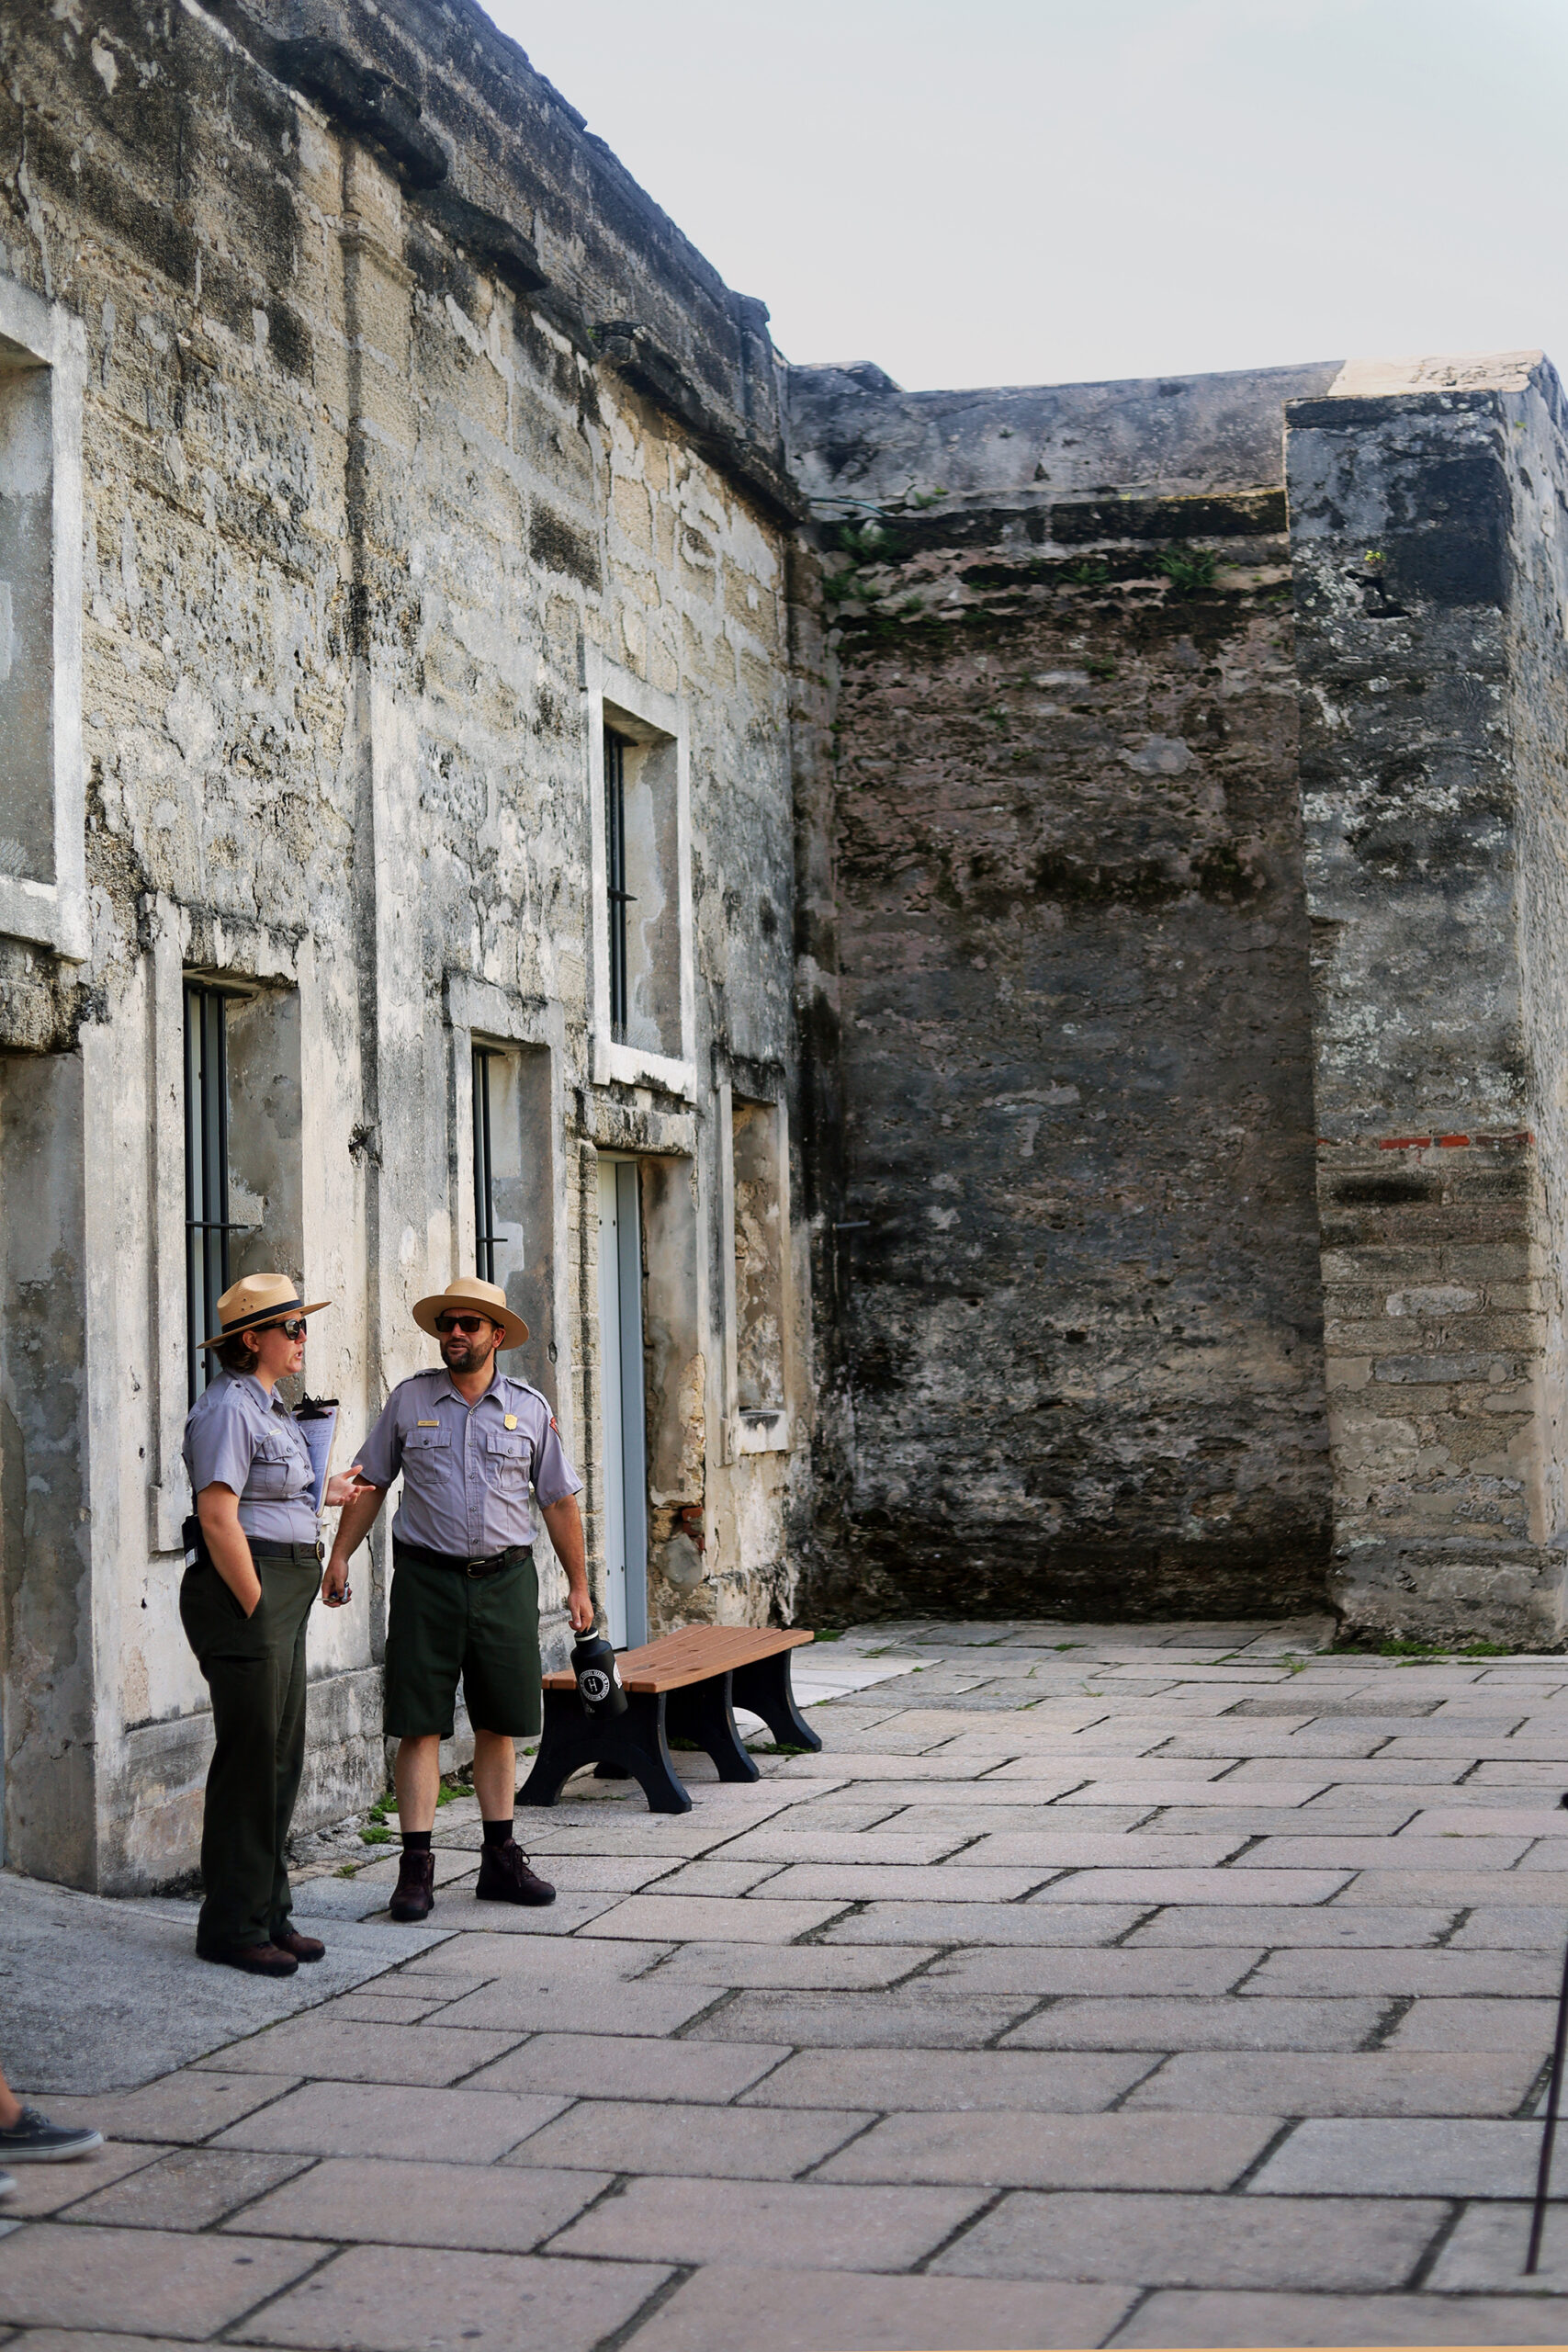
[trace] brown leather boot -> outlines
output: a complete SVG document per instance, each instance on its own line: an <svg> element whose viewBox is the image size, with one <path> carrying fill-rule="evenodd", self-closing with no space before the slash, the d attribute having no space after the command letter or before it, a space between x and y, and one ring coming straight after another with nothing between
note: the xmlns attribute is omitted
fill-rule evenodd
<svg viewBox="0 0 1568 2352"><path fill-rule="evenodd" d="M429 1916L434 1905L434 1854L430 1850L415 1851L405 1849L401 1854L397 1885L389 1904L389 1911L392 1920L404 1924L418 1923Z"/></svg>
<svg viewBox="0 0 1568 2352"><path fill-rule="evenodd" d="M320 1939L302 1934L290 1925L279 1930L275 1930L272 1939L275 1947L293 1956L298 1962L315 1962L324 1959L326 1947Z"/></svg>
<svg viewBox="0 0 1568 2352"><path fill-rule="evenodd" d="M297 1972L298 1962L292 1954L270 1942L253 1945L204 1948L198 1946L198 1956L208 1961L234 1967L247 1973L274 1977L290 1976Z"/></svg>
<svg viewBox="0 0 1568 2352"><path fill-rule="evenodd" d="M513 1839L502 1845L483 1848L475 1891L476 1899L540 1906L553 1903L557 1896L554 1885L536 1875L528 1865L526 1856Z"/></svg>

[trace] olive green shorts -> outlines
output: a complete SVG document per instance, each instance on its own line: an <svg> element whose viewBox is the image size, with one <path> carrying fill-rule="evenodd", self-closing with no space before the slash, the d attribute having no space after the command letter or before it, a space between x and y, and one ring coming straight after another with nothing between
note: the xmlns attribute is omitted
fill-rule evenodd
<svg viewBox="0 0 1568 2352"><path fill-rule="evenodd" d="M479 1578L419 1561L396 1544L384 1669L384 1730L387 1737L452 1736L459 1675L471 1727L514 1737L536 1736L541 1724L541 1680L536 1573L531 1551L524 1553L511 1566Z"/></svg>

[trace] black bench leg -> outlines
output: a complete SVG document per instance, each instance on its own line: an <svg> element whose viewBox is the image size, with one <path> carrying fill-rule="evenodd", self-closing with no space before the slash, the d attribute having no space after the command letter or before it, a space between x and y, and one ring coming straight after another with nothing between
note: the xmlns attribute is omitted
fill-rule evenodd
<svg viewBox="0 0 1568 2352"><path fill-rule="evenodd" d="M734 1670L732 1677L732 1702L761 1716L781 1747L794 1747L816 1752L821 1749L822 1740L807 1724L795 1705L791 1680L792 1650L784 1650Z"/></svg>
<svg viewBox="0 0 1568 2352"><path fill-rule="evenodd" d="M669 1692L667 1724L671 1736L692 1740L712 1758L721 1781L756 1781L761 1772L741 1741L731 1706L730 1675L727 1672Z"/></svg>
<svg viewBox="0 0 1568 2352"><path fill-rule="evenodd" d="M663 1694L628 1693L626 1713L617 1717L586 1718L574 1692L546 1691L543 1735L533 1770L516 1799L521 1805L547 1806L554 1804L566 1780L587 1765L604 1762L619 1767L641 1784L651 1811L683 1815L693 1803L676 1773L666 1740Z"/></svg>

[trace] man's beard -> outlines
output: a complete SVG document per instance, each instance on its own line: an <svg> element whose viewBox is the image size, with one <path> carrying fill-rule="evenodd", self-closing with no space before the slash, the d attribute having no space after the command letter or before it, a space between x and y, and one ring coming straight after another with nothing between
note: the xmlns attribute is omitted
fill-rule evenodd
<svg viewBox="0 0 1568 2352"><path fill-rule="evenodd" d="M479 1351L483 1343L478 1338L470 1341L466 1335L457 1334L442 1340L443 1357L449 1371L478 1372L493 1360L494 1345L490 1345L482 1355Z"/></svg>

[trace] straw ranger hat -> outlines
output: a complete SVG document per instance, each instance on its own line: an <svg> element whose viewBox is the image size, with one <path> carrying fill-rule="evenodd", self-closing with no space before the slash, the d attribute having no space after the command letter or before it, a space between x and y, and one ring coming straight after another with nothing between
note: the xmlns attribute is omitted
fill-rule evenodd
<svg viewBox="0 0 1568 2352"><path fill-rule="evenodd" d="M424 1331L438 1338L437 1318L446 1313L479 1312L503 1329L503 1336L498 1344L500 1349L513 1349L528 1339L528 1326L508 1307L502 1288L477 1278L455 1277L443 1293L422 1298L412 1309L417 1325Z"/></svg>
<svg viewBox="0 0 1568 2352"><path fill-rule="evenodd" d="M218 1333L201 1341L202 1348L214 1348L245 1329L258 1329L294 1315L308 1315L321 1310L332 1302L304 1302L293 1279L279 1273L259 1273L243 1278L220 1295L218 1306L220 1328Z"/></svg>

